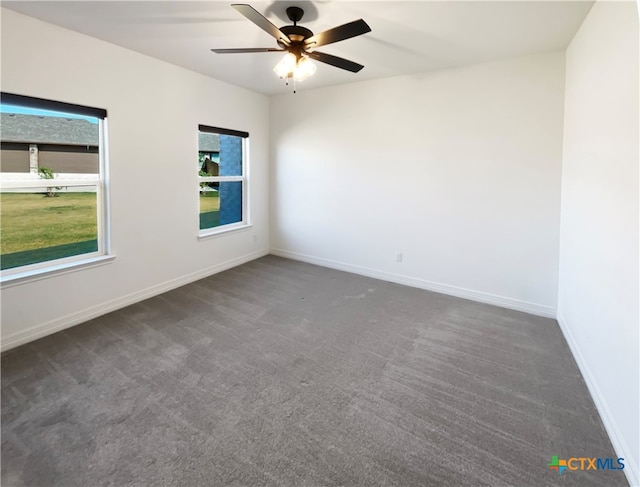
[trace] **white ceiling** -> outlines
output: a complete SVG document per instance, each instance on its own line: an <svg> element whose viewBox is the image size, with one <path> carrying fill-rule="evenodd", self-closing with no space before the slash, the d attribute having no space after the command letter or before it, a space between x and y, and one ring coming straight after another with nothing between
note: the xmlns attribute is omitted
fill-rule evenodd
<svg viewBox="0 0 640 487"><path fill-rule="evenodd" d="M333 85L404 74L408 74L566 48L591 7L593 1L503 1L495 2L473 1L355 1L326 0L322 1L250 1L251 5L279 27L290 24L285 14L286 6L297 5L306 11L300 24L317 33L362 17L371 26L371 33L326 46L318 50L364 64L365 68L356 74L319 63L316 75L300 84L299 89ZM266 94L283 93L290 90L271 70L282 57L281 53L235 54L213 54L210 48L277 47L274 39L230 7L230 1L2 1L3 7L107 41L203 74Z"/></svg>

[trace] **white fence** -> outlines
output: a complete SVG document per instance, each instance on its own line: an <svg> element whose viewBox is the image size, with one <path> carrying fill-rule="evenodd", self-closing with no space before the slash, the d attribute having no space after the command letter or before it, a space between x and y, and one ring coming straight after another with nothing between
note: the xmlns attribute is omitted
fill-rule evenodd
<svg viewBox="0 0 640 487"><path fill-rule="evenodd" d="M0 191L6 193L44 193L50 191L50 188L55 188L55 192L96 192L100 182L98 174L56 173L54 179L45 179L34 173L0 173Z"/></svg>

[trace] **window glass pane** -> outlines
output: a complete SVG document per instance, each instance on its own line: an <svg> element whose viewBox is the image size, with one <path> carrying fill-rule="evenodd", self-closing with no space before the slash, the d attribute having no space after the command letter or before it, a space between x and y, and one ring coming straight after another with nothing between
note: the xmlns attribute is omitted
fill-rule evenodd
<svg viewBox="0 0 640 487"><path fill-rule="evenodd" d="M39 110L9 105L1 105L1 130L2 156L9 161L8 171L2 168L3 172L20 172L37 174L41 167L47 167L59 175L74 174L99 174L99 122L98 118L45 110Z"/></svg>
<svg viewBox="0 0 640 487"><path fill-rule="evenodd" d="M200 229L205 229L214 228L218 226L241 222L243 220L242 203L243 198L241 181L225 181L213 183L201 183L200 200Z"/></svg>
<svg viewBox="0 0 640 487"><path fill-rule="evenodd" d="M5 190L0 195L1 268L6 269L98 251L97 195L95 187L70 187L64 188L52 186L47 188L33 188L18 190Z"/></svg>

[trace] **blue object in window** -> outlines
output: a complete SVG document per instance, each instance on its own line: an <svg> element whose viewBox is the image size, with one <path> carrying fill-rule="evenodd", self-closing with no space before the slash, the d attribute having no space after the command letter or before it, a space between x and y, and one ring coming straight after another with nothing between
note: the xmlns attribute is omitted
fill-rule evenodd
<svg viewBox="0 0 640 487"><path fill-rule="evenodd" d="M219 187L220 197L220 225L230 224L242 221L242 182L238 181L232 182L221 182ZM220 164L219 176L237 176L242 175L242 138L237 136L226 135L220 134Z"/></svg>

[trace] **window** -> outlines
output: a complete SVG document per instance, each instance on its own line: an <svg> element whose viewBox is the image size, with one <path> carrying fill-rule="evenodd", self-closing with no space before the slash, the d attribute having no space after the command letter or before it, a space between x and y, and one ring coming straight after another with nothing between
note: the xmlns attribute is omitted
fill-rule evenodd
<svg viewBox="0 0 640 487"><path fill-rule="evenodd" d="M0 175L0 239L1 255L0 264L3 281L16 276L63 268L107 254L105 178L105 141L106 110L6 93L0 93L0 134L2 165Z"/></svg>
<svg viewBox="0 0 640 487"><path fill-rule="evenodd" d="M199 130L198 145L199 155L198 159L199 223L200 235L204 236L242 227L248 225L246 160L248 133L232 130L200 125Z"/></svg>

